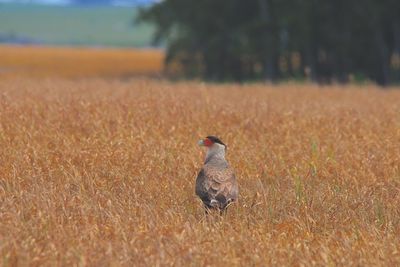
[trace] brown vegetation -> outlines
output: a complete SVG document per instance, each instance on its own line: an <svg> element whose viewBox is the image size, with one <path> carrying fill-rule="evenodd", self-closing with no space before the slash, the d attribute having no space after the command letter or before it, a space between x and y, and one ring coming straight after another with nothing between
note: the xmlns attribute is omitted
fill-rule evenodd
<svg viewBox="0 0 400 267"><path fill-rule="evenodd" d="M4 79L0 84L0 266L27 265L154 266L161 265L194 266L313 265L394 266L400 263L400 92L395 90L379 90L375 88L298 86L294 85L267 86L263 85L212 85L196 83L173 83L137 79L124 81L97 79L68 80L59 78L30 80L24 79ZM219 135L228 146L228 159L236 171L240 188L240 201L231 207L226 217L205 219L201 202L194 196L194 180L205 156L195 141L209 134Z"/></svg>
<svg viewBox="0 0 400 267"><path fill-rule="evenodd" d="M36 77L53 77L55 76L73 78L79 78L91 76L114 77L128 77L140 75L155 75L161 73L163 66L164 52L160 50L150 49L103 49L89 48L51 47L29 46L22 47L14 46L6 46L2 45L0 48L0 78L9 77L19 77L23 76Z"/></svg>

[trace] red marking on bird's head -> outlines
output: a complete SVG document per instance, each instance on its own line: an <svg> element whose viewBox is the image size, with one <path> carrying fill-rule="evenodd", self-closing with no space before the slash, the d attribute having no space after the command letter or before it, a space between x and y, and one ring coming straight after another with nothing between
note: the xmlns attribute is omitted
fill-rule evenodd
<svg viewBox="0 0 400 267"><path fill-rule="evenodd" d="M222 145L226 148L226 145L218 138L214 136L207 136L206 138L199 140L198 144L201 146L210 147L214 145L216 143Z"/></svg>
<svg viewBox="0 0 400 267"><path fill-rule="evenodd" d="M215 143L213 141L208 138L205 138L203 141L204 146L209 147L213 145Z"/></svg>

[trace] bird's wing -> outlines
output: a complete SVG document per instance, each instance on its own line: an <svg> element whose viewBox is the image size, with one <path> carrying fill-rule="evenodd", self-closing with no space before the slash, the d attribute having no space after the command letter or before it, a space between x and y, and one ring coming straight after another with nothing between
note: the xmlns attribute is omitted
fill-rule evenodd
<svg viewBox="0 0 400 267"><path fill-rule="evenodd" d="M212 196L210 196L208 192L209 186L207 182L206 181L208 180L206 176L205 175L204 168L203 170L202 168L197 177L196 182L195 192L196 194L204 203L209 204Z"/></svg>
<svg viewBox="0 0 400 267"><path fill-rule="evenodd" d="M231 168L223 168L207 167L207 166L202 169L204 178L203 183L203 189L206 193L209 199L216 199L221 203L225 203L228 201L237 199L237 191L238 193L237 187L236 178Z"/></svg>

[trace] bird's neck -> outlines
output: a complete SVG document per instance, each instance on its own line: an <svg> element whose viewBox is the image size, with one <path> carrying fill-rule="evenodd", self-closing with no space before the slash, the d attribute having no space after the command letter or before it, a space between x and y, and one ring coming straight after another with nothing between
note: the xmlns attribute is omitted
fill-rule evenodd
<svg viewBox="0 0 400 267"><path fill-rule="evenodd" d="M209 148L208 147L207 153L205 159L205 163L206 163L213 159L218 159L225 160L225 146L221 145L216 143L217 144L215 144Z"/></svg>

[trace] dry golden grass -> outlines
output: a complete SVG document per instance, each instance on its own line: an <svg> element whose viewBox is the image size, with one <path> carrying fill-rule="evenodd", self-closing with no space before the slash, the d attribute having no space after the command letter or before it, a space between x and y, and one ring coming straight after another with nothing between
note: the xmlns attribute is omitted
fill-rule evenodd
<svg viewBox="0 0 400 267"><path fill-rule="evenodd" d="M114 77L130 77L136 75L153 75L162 73L164 55L163 51L151 49L107 49L85 48L53 47L27 46L23 47L0 45L0 78L31 77L51 77L58 76L72 78L79 78L91 76Z"/></svg>
<svg viewBox="0 0 400 267"><path fill-rule="evenodd" d="M400 266L400 91L373 88L331 87L320 89L314 86L214 85L195 83L173 83L145 80L66 80L55 78L46 80L7 79L0 84L0 265L5 266L120 266L206 266L263 266L267 265L322 266ZM204 152L195 144L198 139L209 134L217 134L228 144L228 158L236 171L241 190L239 203L230 208L226 217L205 219L200 202L194 195L194 180L203 160Z"/></svg>

